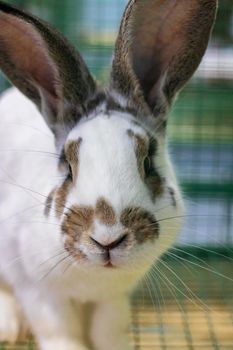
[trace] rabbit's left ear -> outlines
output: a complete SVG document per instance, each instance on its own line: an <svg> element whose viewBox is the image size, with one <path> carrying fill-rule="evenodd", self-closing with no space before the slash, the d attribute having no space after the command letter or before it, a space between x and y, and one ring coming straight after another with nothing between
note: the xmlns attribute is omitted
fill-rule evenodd
<svg viewBox="0 0 233 350"><path fill-rule="evenodd" d="M64 130L68 131L78 119L85 109L85 104L96 92L96 85L83 60L79 54L57 30L45 22L20 10L6 4L0 1L0 68L13 84L17 87L36 104L43 115L48 125L54 133L57 138Z"/></svg>
<svg viewBox="0 0 233 350"><path fill-rule="evenodd" d="M110 88L124 96L132 104L137 107L144 106L143 108L156 116L165 114L175 95L189 79L197 68L206 49L216 14L217 0L130 0L123 17L117 41L113 63Z"/></svg>

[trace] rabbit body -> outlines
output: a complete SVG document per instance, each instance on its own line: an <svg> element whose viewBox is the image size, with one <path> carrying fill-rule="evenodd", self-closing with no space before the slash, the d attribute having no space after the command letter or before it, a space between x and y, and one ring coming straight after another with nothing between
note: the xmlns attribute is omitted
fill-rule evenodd
<svg viewBox="0 0 233 350"><path fill-rule="evenodd" d="M152 250L152 256L143 263L138 271L114 271L110 269L106 271L99 271L92 267L89 271L70 266L70 261L66 259L60 234L59 222L55 216L44 218L45 202L48 194L57 184L57 177L62 176L58 173L56 151L52 134L34 105L16 89L12 88L3 95L0 104L1 125L5 125L0 130L2 156L1 171L1 180L5 186L1 186L0 196L5 206L1 206L1 230L0 261L1 271L0 276L2 284L13 289L34 329L41 331L42 325L48 333L51 327L55 336L56 348L67 349L84 349L75 343L70 346L69 341L73 338L71 325L73 325L74 338L83 339L82 323L86 308L91 306L92 310L91 316L94 326L89 330L95 341L100 337L100 349L111 349L109 342L113 344L112 349L127 349L127 342L119 332L123 332L129 323L129 306L127 300L127 296L155 259L160 256L175 239L180 223L176 223L167 236L165 231L162 241L158 243L156 253L153 247L147 247L147 251ZM16 340L20 329L18 323L11 335L6 340ZM171 173L169 178L172 183L173 188L178 188L168 162L166 171ZM41 345L43 349L55 347L54 341L44 344L41 339ZM99 328L100 322L106 322L104 336ZM177 215L182 213L182 201L175 210ZM12 316L19 321L17 308ZM173 209L167 208L166 215L172 215ZM4 289L3 299L11 297ZM107 327L110 327L107 334L111 335L111 340L106 337ZM59 313L63 324L58 324ZM158 203L158 208L163 206L165 203ZM118 332L113 338L113 333L117 328ZM119 345L119 338L125 345ZM11 309L17 305L12 302ZM119 320L116 316L116 312L120 315ZM77 305L71 309L71 304ZM161 211L161 218L165 215ZM106 345L102 343L105 338ZM57 338L58 333L62 338Z"/></svg>
<svg viewBox="0 0 233 350"><path fill-rule="evenodd" d="M0 1L0 68L18 89L12 88L0 97L0 152L1 156L0 175L1 184L0 191L0 309L0 341L16 341L22 330L22 318L27 320L41 350L129 350L128 334L130 321L129 295L163 253L173 244L181 227L184 211L182 198L167 151L166 128L168 111L177 94L195 71L206 49L216 13L216 0L182 0L178 1L130 0L125 11L116 44L109 87L103 90L96 84L80 55L57 30L43 21Z"/></svg>

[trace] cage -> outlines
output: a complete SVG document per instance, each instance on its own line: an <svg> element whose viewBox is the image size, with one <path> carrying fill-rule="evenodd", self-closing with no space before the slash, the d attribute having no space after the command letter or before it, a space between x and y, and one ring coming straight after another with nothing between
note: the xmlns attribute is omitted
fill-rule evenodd
<svg viewBox="0 0 233 350"><path fill-rule="evenodd" d="M231 0L220 0L217 21L209 48L196 74L182 92L171 113L168 125L170 154L177 169L177 173L186 199L187 213L185 225L175 245L152 270L132 297L132 316L131 339L135 350L175 349L204 350L212 349L219 350L233 350L233 190L233 103L232 99L233 79L233 4ZM62 31L80 50L94 75L101 81L106 81L109 73L114 43L120 19L128 0L12 0L7 2L28 10L52 23ZM0 344L0 350L20 349L31 350L36 349L32 338L13 346ZM4 91L10 84L0 75L0 91Z"/></svg>

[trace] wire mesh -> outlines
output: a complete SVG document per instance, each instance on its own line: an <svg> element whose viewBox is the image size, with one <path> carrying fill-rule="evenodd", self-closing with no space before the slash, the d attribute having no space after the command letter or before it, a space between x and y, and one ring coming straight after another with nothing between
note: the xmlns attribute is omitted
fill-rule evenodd
<svg viewBox="0 0 233 350"><path fill-rule="evenodd" d="M196 259L190 260L183 259L183 265L180 261L164 262L157 267L157 277L155 283L148 281L143 290L138 293L138 297L134 299L133 318L133 336L135 349L151 350L153 349L176 350L187 349L198 350L203 349L227 350L233 349L233 331L232 282L226 278L232 278L232 262L224 260L208 259L202 267L206 269L200 275L200 269L197 265L200 263ZM221 275L223 273L225 281L223 286L223 278ZM153 289L149 284L152 283ZM151 291L147 291L150 287Z"/></svg>

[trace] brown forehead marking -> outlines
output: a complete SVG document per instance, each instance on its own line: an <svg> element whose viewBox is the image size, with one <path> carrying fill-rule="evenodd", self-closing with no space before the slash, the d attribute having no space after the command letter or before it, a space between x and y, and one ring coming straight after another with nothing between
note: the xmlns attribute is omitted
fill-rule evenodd
<svg viewBox="0 0 233 350"><path fill-rule="evenodd" d="M80 146L82 142L82 138L80 138L76 141L69 141L65 146L65 155L72 169L73 176L74 180L77 180L79 160L79 156Z"/></svg>
<svg viewBox="0 0 233 350"><path fill-rule="evenodd" d="M101 223L107 226L114 226L116 223L116 217L115 212L112 206L103 198L99 198L96 205L95 212L96 217L98 218Z"/></svg>
<svg viewBox="0 0 233 350"><path fill-rule="evenodd" d="M51 209L52 205L52 204L56 190L54 188L49 194L46 200L45 204L44 215L48 217L50 214Z"/></svg>
<svg viewBox="0 0 233 350"><path fill-rule="evenodd" d="M159 225L157 221L153 215L147 211L141 208L127 207L129 208L124 209L121 215L120 220L123 226L133 232L138 243L142 244L149 240L155 241L154 240L159 237Z"/></svg>

